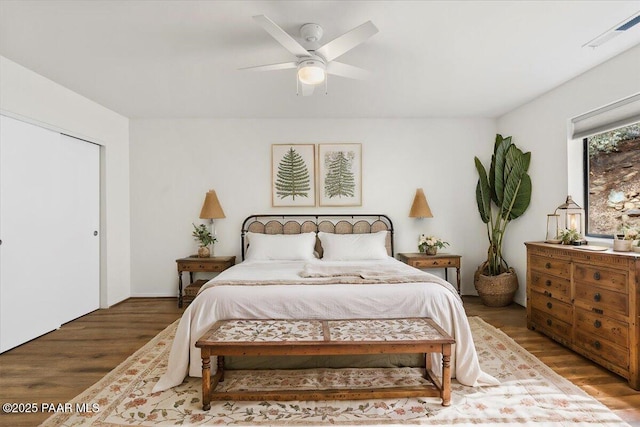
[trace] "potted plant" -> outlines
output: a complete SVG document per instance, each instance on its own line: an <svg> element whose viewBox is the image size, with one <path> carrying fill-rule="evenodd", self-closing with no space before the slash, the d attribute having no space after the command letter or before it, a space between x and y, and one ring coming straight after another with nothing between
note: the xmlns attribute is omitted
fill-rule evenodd
<svg viewBox="0 0 640 427"><path fill-rule="evenodd" d="M441 249L449 245L449 243L437 237L433 236L427 236L424 234L420 234L418 248L421 253L425 253L425 251L427 255L436 255L438 249Z"/></svg>
<svg viewBox="0 0 640 427"><path fill-rule="evenodd" d="M217 239L213 237L211 233L204 224L196 225L192 223L194 230L192 234L195 240L199 242L198 257L206 258L210 257L209 245L214 244Z"/></svg>
<svg viewBox="0 0 640 427"><path fill-rule="evenodd" d="M488 306L498 307L510 304L518 287L517 275L503 258L502 248L505 231L509 222L523 215L530 203L532 187L531 180L527 173L531 157L531 152L524 153L513 144L510 137L503 138L501 134L497 134L488 175L479 159L475 156L475 165L479 175L476 191L476 197L478 208L482 221L486 224L489 243L486 261L476 270L474 284L483 303Z"/></svg>
<svg viewBox="0 0 640 427"><path fill-rule="evenodd" d="M618 251L625 252L632 251L633 244L638 236L638 231L634 228L627 225L621 227L621 229L619 233L614 236L613 249L614 251Z"/></svg>
<svg viewBox="0 0 640 427"><path fill-rule="evenodd" d="M569 245L573 244L574 241L577 241L581 239L581 235L580 234L577 230L573 229L564 229L559 231L557 238L560 239L561 243L565 245Z"/></svg>

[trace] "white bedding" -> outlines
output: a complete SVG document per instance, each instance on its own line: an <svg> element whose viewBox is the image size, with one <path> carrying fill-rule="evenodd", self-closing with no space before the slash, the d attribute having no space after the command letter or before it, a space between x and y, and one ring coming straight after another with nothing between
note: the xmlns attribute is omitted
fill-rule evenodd
<svg viewBox="0 0 640 427"><path fill-rule="evenodd" d="M342 319L355 318L431 317L457 341L452 356L452 374L462 384L470 386L498 384L497 380L481 371L466 315L461 300L453 287L447 282L433 275L416 269L390 257L385 260L365 261L324 261L316 259L309 261L246 261L223 272L204 286L198 296L185 311L180 321L172 347L166 372L154 387L153 392L165 390L181 383L186 375L197 377L201 376L200 350L195 347L195 343L217 320L237 318L255 319L294 318ZM309 284L318 279L302 278L300 274L309 262L338 267L361 265L368 272L374 266L393 271L403 270L413 277L417 274L424 275L424 282L381 284ZM272 284L279 281L294 281L300 284ZM434 354L434 369L441 366ZM254 281L256 285L234 284Z"/></svg>

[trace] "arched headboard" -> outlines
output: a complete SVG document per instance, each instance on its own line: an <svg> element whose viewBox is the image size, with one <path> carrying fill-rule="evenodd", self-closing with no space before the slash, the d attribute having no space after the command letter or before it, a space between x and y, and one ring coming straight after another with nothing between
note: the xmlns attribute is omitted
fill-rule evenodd
<svg viewBox="0 0 640 427"><path fill-rule="evenodd" d="M270 214L256 214L247 217L243 222L241 236L242 259L244 260L248 243L246 237L247 232L270 234L297 234L311 232L323 232L341 234L350 234L373 233L381 231L388 231L385 245L389 256L394 256L393 237L393 225L391 220L387 215L381 214L288 214L281 215ZM322 249L319 239L316 239L316 251L322 257Z"/></svg>

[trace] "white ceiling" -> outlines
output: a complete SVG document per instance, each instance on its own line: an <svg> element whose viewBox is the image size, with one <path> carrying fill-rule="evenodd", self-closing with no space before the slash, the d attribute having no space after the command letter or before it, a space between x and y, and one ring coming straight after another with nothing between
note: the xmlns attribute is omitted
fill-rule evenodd
<svg viewBox="0 0 640 427"><path fill-rule="evenodd" d="M21 1L0 0L0 54L113 110L131 118L235 117L336 117L497 117L616 55L640 43L640 24L596 49L581 46L640 10L640 1L56 1ZM249 72L238 68L293 60L290 54L253 21L252 15L265 14L296 38L299 26L310 21L324 26L323 44L370 19L381 31L363 44L340 57L339 61L373 71L368 82L330 77L327 96L321 91L310 97L296 96L295 71Z"/></svg>

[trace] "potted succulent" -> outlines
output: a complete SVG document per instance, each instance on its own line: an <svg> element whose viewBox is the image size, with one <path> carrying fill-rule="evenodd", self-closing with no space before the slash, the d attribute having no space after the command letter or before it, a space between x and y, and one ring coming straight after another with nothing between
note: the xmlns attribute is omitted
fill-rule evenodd
<svg viewBox="0 0 640 427"><path fill-rule="evenodd" d="M449 245L449 243L437 237L433 236L427 236L424 234L420 234L418 248L421 253L425 253L425 251L427 255L436 255L438 249L441 249Z"/></svg>
<svg viewBox="0 0 640 427"><path fill-rule="evenodd" d="M579 232L577 230L573 229L564 229L559 231L559 233L557 237L561 242L562 244L567 245L571 245L575 241L581 240L581 236Z"/></svg>
<svg viewBox="0 0 640 427"><path fill-rule="evenodd" d="M476 156L475 163L479 178L476 188L476 197L478 208L482 221L486 224L489 243L486 261L479 267L474 276L474 284L483 303L493 307L505 306L511 303L518 287L518 280L514 269L509 266L503 257L502 248L505 231L509 222L523 215L530 203L532 187L531 180L527 172L529 167L531 156L530 152L524 153L513 144L510 137L503 138L501 134L497 134L490 166L489 174Z"/></svg>
<svg viewBox="0 0 640 427"><path fill-rule="evenodd" d="M191 233L195 240L199 242L198 257L205 258L209 258L211 253L208 245L214 244L217 239L213 237L211 233L204 224L196 225L192 223L195 230Z"/></svg>

